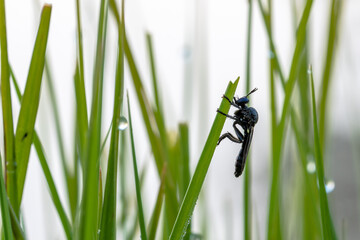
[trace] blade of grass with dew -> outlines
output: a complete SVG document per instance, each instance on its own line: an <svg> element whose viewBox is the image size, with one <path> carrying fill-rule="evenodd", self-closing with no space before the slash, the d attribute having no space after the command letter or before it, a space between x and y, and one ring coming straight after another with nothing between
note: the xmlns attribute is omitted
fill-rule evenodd
<svg viewBox="0 0 360 240"><path fill-rule="evenodd" d="M251 201L251 153L249 153L248 160L245 168L244 179L244 236L244 240L250 240L252 237L252 219L251 214L252 210ZM247 38L247 42L246 65L246 93L250 92L251 64L251 42L252 22L253 0L248 0L248 15Z"/></svg>
<svg viewBox="0 0 360 240"><path fill-rule="evenodd" d="M260 0L258 1L263 18L269 37L270 44L270 48L272 52L272 58L270 62L271 69L275 68L274 67L274 60L275 62L275 66L280 78L282 85L285 91L285 80L277 56L275 47L273 43L271 32L271 13L266 14ZM272 73L271 76L271 98L272 120L272 137L273 135L272 143L276 143L276 132L277 130L275 126L276 122L276 111L274 85L274 78ZM291 103L290 105L291 118L296 118L295 112L292 108ZM317 203L316 199L312 199L309 204L314 207ZM299 85L302 86L308 81L301 81ZM305 144L304 146L308 145L308 142L305 141L297 144ZM314 226L317 224L313 224L309 227L314 230ZM296 132L295 128L299 128L296 126L292 126L295 132ZM306 120L302 122L308 122L308 119L304 119ZM299 77L302 80L301 75L301 71ZM303 116L307 116L308 110L307 112ZM293 120L291 124L296 124ZM314 185L312 181L310 185ZM308 91L306 87L306 94ZM312 194L310 198L313 198ZM316 231L310 231L313 233ZM274 147L271 148L274 150ZM311 219L312 221L315 219ZM274 157L274 152L273 155ZM306 224L309 225L311 224Z"/></svg>
<svg viewBox="0 0 360 240"><path fill-rule="evenodd" d="M316 105L315 93L314 84L311 65L309 69L309 73L310 72L309 76L311 83L312 107L313 117L313 121L314 139L316 167L317 177L319 185L320 202L321 218L322 222L323 238L326 239L337 239L336 233L333 224L329 208L328 203L327 195L325 189L324 163L321 150L320 140L317 120Z"/></svg>
<svg viewBox="0 0 360 240"><path fill-rule="evenodd" d="M5 0L0 0L0 34L1 56L1 90L2 108L3 122L5 162L5 178L9 199L12 205L14 205L15 211L17 216L19 216L18 191L17 186L17 178L15 152L15 140L12 110L11 94L10 87L10 74L8 58L7 43L6 23L5 8Z"/></svg>
<svg viewBox="0 0 360 240"><path fill-rule="evenodd" d="M100 7L97 40L96 55L95 60L93 82L93 87L92 102L90 120L90 125L88 135L85 160L84 182L84 186L82 198L82 203L80 213L80 223L76 237L76 239L95 239L98 231L98 212L93 209L98 209L99 197L99 174L100 166L99 168L101 127L102 105L103 78L105 55L106 32L108 9L108 0L102 0Z"/></svg>
<svg viewBox="0 0 360 240"><path fill-rule="evenodd" d="M47 43L50 21L51 12L52 6L48 4L45 4L42 11L40 23L31 61L25 89L22 101L16 130L15 141L15 153L18 166L17 171L18 201L21 202L23 190L28 164L31 145L33 141L34 129L40 97L40 92L43 72L45 59L45 55Z"/></svg>
<svg viewBox="0 0 360 240"><path fill-rule="evenodd" d="M88 118L86 97L85 90L84 64L83 55L82 31L80 11L80 0L76 0L76 8L77 30L77 56L76 73L77 77L75 79L75 88L77 108L78 109L77 114L77 123L79 133L80 151L80 159L84 159L84 152L86 147L86 143L88 128ZM83 167L85 166L84 160L82 160Z"/></svg>
<svg viewBox="0 0 360 240"><path fill-rule="evenodd" d="M141 109L141 111L147 132L154 157L159 176L160 176L162 167L164 163L168 160L168 150L163 143L162 139L164 138L159 137L160 131L158 125L161 126L159 119L161 115L154 111L149 101L145 90L142 83L135 61L131 52L129 44L125 34L124 41L124 49L125 55L127 59L128 64L137 96ZM165 182L166 185L165 196L166 213L168 214L168 223L170 223L171 219L175 219L176 213L178 206L176 191L174 180L170 174L166 176L167 180ZM120 24L119 14L114 0L110 0L110 6L112 11L116 19L117 24Z"/></svg>
<svg viewBox="0 0 360 240"><path fill-rule="evenodd" d="M302 220L303 220L302 224L299 221L299 225L302 225L303 239L317 239L321 238L321 222L319 221L318 210L318 204L317 189L316 182L314 181L307 168L307 161L308 151L307 149L309 140L304 131L303 135L298 128L299 124L294 122L299 121L293 116L291 117L292 125L293 129L296 140L297 147L299 155L304 180L303 189L303 209L302 213L303 215ZM305 114L306 118L309 116Z"/></svg>
<svg viewBox="0 0 360 240"><path fill-rule="evenodd" d="M13 238L12 227L9 210L7 195L5 187L4 179L3 174L2 163L1 152L0 154L0 202L2 221L3 231L5 239L10 240L14 239Z"/></svg>
<svg viewBox="0 0 360 240"><path fill-rule="evenodd" d="M270 98L271 120L271 138L272 160L274 163L275 159L275 146L276 140L277 134L276 136L277 131L276 127L277 123L277 110L276 103L277 101L275 91L275 75L276 65L280 70L280 66L275 47L272 38L271 19L272 21L272 3L273 2L269 1L268 12L266 14L261 2L262 1L258 1L263 18L268 35L269 42L270 48L270 58L269 63L270 67L269 71L270 85ZM273 227L277 227L272 229L272 234L277 236L281 236L281 228L280 219L276 217L271 223ZM285 80L283 74L279 69L279 75L283 86L285 89ZM273 177L275 168L273 167L273 173ZM271 224L268 222L268 226ZM269 230L268 233L269 235Z"/></svg>
<svg viewBox="0 0 360 240"><path fill-rule="evenodd" d="M273 153L273 170L271 186L270 199L269 215L268 226L268 239L277 239L280 237L281 231L277 231L280 227L280 204L279 200L280 198L280 167L281 155L286 126L286 122L291 104L290 103L291 98L295 83L297 78L296 76L299 62L303 48L305 40L307 23L310 15L310 11L312 6L313 0L307 0L300 22L298 29L295 48L292 61L288 80L285 86L285 97L283 105L281 117L279 122L276 128L276 134L275 141Z"/></svg>
<svg viewBox="0 0 360 240"><path fill-rule="evenodd" d="M137 98L140 104L141 110L142 115L144 120L148 135L150 143L154 156L155 161L159 175L161 174L161 170L164 162L168 161L168 149L162 144L161 137L159 137L160 131L157 124L159 122L157 116L160 117L153 110L149 101L142 83L138 69L136 65L132 54L130 48L130 47L125 34L124 45L125 55L128 61L128 63L132 77L133 83L135 87ZM176 187L174 179L169 173L166 177L165 204L165 210L167 218L167 222L171 224L174 219L175 221L176 212L178 208L178 204L176 192Z"/></svg>
<svg viewBox="0 0 360 240"><path fill-rule="evenodd" d="M145 124L155 159L159 175L161 173L162 166L165 161L165 152L162 147L157 136L159 134L155 124L156 122L154 113L152 110L151 105L149 101L144 88L136 65L127 39L125 35L124 43L124 47L125 53L132 77L133 83L134 84L138 100L140 104L142 114Z"/></svg>
<svg viewBox="0 0 360 240"><path fill-rule="evenodd" d="M139 218L139 222L141 234L141 239L147 240L147 236L145 224L143 209L141 195L140 182L138 172L136 157L135 147L134 140L132 122L130 105L129 96L127 93L128 112L129 122L129 128L130 134L131 144L133 159L133 165L135 181L136 189L137 201Z"/></svg>
<svg viewBox="0 0 360 240"><path fill-rule="evenodd" d="M165 188L165 177L167 169L166 168L166 163L163 168L161 176L161 180L159 189L155 205L151 218L150 222L148 226L148 238L149 240L153 240L155 239L157 230L159 226L159 221L162 207L163 203Z"/></svg>
<svg viewBox="0 0 360 240"><path fill-rule="evenodd" d="M320 112L319 119L319 132L321 148L322 152L324 152L325 141L326 129L326 111L328 100L328 94L331 82L331 75L333 67L334 58L336 45L336 39L338 36L340 16L342 8L343 1L339 0L332 0L330 12L328 39L326 55L324 68L323 73L321 86L320 91L320 97L319 108Z"/></svg>
<svg viewBox="0 0 360 240"><path fill-rule="evenodd" d="M199 160L192 178L183 200L170 236L169 239L173 240L181 238L186 230L188 224L193 212L197 200L199 195L208 170L210 163L216 147L216 144L220 136L226 117L220 114L216 114L216 116L212 126L208 137ZM238 77L234 83L230 82L227 87L225 94L229 99L233 98L236 88L238 84L239 79ZM230 104L224 99L223 99L219 108L219 110L227 114L230 108Z"/></svg>
<svg viewBox="0 0 360 240"><path fill-rule="evenodd" d="M100 239L116 239L116 224L117 182L117 171L119 152L119 131L118 126L120 123L120 115L124 92L124 56L123 49L124 27L122 24L118 34L118 61L116 72L115 83L114 104L111 135L110 150L109 154L107 172L105 189L104 200L101 219L100 232ZM124 0L122 0L122 17L124 14Z"/></svg>
<svg viewBox="0 0 360 240"><path fill-rule="evenodd" d="M164 163L169 160L169 154L168 148L163 145L161 140L160 131L157 124L160 122L156 119L159 119L160 115L155 113L154 112L149 101L141 79L127 40L125 35L124 44L125 56L126 56L132 77L133 82L136 92L137 98L140 104L141 110L142 115L144 120L148 135L150 143L154 156L155 161L159 175L161 174L161 170ZM175 180L172 175L168 174L166 176L165 205L165 210L167 221L167 223L172 224L176 217L176 212L178 208L178 205L176 189Z"/></svg>
<svg viewBox="0 0 360 240"><path fill-rule="evenodd" d="M45 176L46 181L48 185L51 197L54 203L56 209L58 213L64 229L67 239L72 239L72 234L71 225L69 220L61 203L60 198L53 179L51 172L46 159L42 144L36 131L34 131L33 143L36 151L43 171ZM11 75L16 92L19 102L23 101L22 100L22 96L17 82L11 67L10 68Z"/></svg>
<svg viewBox="0 0 360 240"><path fill-rule="evenodd" d="M270 53L271 58L273 58L277 67L280 69L281 69L281 67L277 52L276 50L272 36L271 25L271 1L269 1L269 13L266 13L261 0L258 0L258 4L260 9L261 15L262 15L266 30L268 35L270 47L271 52ZM278 73L283 85L285 85L285 78L282 71L279 71Z"/></svg>

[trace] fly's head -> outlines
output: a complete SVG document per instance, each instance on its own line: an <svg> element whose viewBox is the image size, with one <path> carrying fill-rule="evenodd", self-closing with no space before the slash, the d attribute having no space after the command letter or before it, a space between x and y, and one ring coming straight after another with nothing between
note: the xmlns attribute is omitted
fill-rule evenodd
<svg viewBox="0 0 360 240"><path fill-rule="evenodd" d="M240 98L234 98L236 104L242 108L246 108L246 105L249 101L248 96L259 89L255 88L254 89L247 94L247 95Z"/></svg>

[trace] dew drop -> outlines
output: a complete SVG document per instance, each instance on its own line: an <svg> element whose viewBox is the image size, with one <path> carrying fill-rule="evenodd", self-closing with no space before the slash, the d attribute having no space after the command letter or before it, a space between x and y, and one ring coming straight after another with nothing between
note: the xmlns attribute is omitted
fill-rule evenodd
<svg viewBox="0 0 360 240"><path fill-rule="evenodd" d="M316 166L314 161L310 161L309 163L308 161L306 168L308 173L312 174L315 173L316 169Z"/></svg>
<svg viewBox="0 0 360 240"><path fill-rule="evenodd" d="M128 127L128 123L127 119L123 116L121 116L119 120L118 129L118 130L122 131L126 129Z"/></svg>
<svg viewBox="0 0 360 240"><path fill-rule="evenodd" d="M309 65L307 72L309 75L312 74L312 67L313 66Z"/></svg>
<svg viewBox="0 0 360 240"><path fill-rule="evenodd" d="M273 51L269 50L268 55L269 58L272 59L276 56L275 55Z"/></svg>
<svg viewBox="0 0 360 240"><path fill-rule="evenodd" d="M330 193L334 191L335 187L335 182L332 180L330 180L326 182L325 187L326 193Z"/></svg>
<svg viewBox="0 0 360 240"><path fill-rule="evenodd" d="M99 229L98 228L97 234L100 235L101 230Z"/></svg>

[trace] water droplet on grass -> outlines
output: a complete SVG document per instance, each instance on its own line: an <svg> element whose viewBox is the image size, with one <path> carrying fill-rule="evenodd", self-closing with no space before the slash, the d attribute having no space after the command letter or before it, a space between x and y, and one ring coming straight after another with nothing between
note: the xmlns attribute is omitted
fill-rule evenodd
<svg viewBox="0 0 360 240"><path fill-rule="evenodd" d="M334 191L335 187L335 182L332 180L330 180L326 182L325 187L326 193L330 193Z"/></svg>
<svg viewBox="0 0 360 240"><path fill-rule="evenodd" d="M275 58L275 55L273 51L269 50L268 55L269 58L271 59Z"/></svg>
<svg viewBox="0 0 360 240"><path fill-rule="evenodd" d="M126 129L128 127L128 123L127 119L123 116L121 116L119 122L118 126L118 130L122 131Z"/></svg>
<svg viewBox="0 0 360 240"><path fill-rule="evenodd" d="M312 74L312 66L310 65L309 64L307 72L309 75Z"/></svg>
<svg viewBox="0 0 360 240"><path fill-rule="evenodd" d="M308 161L306 168L308 173L312 174L315 173L316 169L316 166L314 161L310 161L309 163Z"/></svg>

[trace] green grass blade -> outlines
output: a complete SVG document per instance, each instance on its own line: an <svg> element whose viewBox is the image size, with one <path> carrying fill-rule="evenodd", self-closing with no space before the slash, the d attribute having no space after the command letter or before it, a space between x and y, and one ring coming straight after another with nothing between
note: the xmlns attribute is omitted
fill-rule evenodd
<svg viewBox="0 0 360 240"><path fill-rule="evenodd" d="M276 129L276 135L274 139L275 142L273 146L273 170L271 186L270 199L269 213L268 230L268 239L276 239L280 238L281 231L279 231L280 225L280 204L279 200L280 194L280 183L279 181L280 177L281 155L286 126L287 118L289 114L289 110L291 107L290 101L297 78L298 66L305 41L306 33L306 28L312 6L313 0L307 0L300 23L298 29L295 48L292 61L288 80L285 86L285 97L280 121Z"/></svg>
<svg viewBox="0 0 360 240"><path fill-rule="evenodd" d="M33 142L36 151L39 158L40 163L45 176L46 181L48 185L52 200L53 200L56 209L58 213L64 229L67 239L72 239L72 234L71 225L69 219L68 219L63 206L62 206L59 195L57 190L49 167L46 159L42 144L36 131L34 133ZM17 95L17 97L20 102L22 101L22 97L18 84L14 75L10 67L11 73L11 75L13 82Z"/></svg>
<svg viewBox="0 0 360 240"><path fill-rule="evenodd" d="M119 172L120 188L120 206L121 210L120 219L120 226L121 230L125 232L126 228L126 223L128 219L129 214L128 203L128 196L131 194L127 194L127 174L128 172L126 168L127 150L126 138L125 131L122 131L121 135L120 146L120 151L119 168L120 174Z"/></svg>
<svg viewBox="0 0 360 240"><path fill-rule="evenodd" d="M5 147L4 146L5 155L5 180L7 184L7 188L9 199L11 203L14 207L17 216L19 216L18 192L17 185L17 178L15 152L15 142L12 109L11 97L10 84L10 74L8 58L7 45L6 21L5 12L5 0L0 0L0 33L1 55L1 89L2 107L3 123L4 141Z"/></svg>
<svg viewBox="0 0 360 240"><path fill-rule="evenodd" d="M184 197L190 181L190 153L189 144L190 146L189 139L189 129L187 124L185 123L180 123L179 126L180 149L180 162L179 166L180 172L179 186L180 194L180 200L182 201Z"/></svg>
<svg viewBox="0 0 360 240"><path fill-rule="evenodd" d="M320 113L319 118L319 131L320 141L322 152L324 149L324 145L326 132L325 127L326 129L326 111L328 99L328 94L331 82L331 75L333 67L334 58L336 45L336 40L338 35L340 16L342 8L343 1L339 0L332 0L330 12L328 39L324 70L323 71L321 90L321 94L319 106Z"/></svg>
<svg viewBox="0 0 360 240"><path fill-rule="evenodd" d="M100 155L101 155L104 149L109 136L112 129L113 122L112 120L111 124L108 129L104 140L103 141L100 148Z"/></svg>
<svg viewBox="0 0 360 240"><path fill-rule="evenodd" d="M156 110L154 110L154 114L158 129L160 137L161 142L167 156L166 158L169 159L169 151L168 138L166 130L166 126L162 107L159 95L158 84L158 83L155 64L155 59L154 55L152 39L151 35L148 32L146 35L147 42L147 46L149 58L151 68L152 78L153 87L155 102Z"/></svg>
<svg viewBox="0 0 360 240"><path fill-rule="evenodd" d="M163 203L165 188L165 181L166 169L166 165L164 165L164 166L161 177L161 181L158 193L156 202L152 215L149 225L148 229L148 238L149 240L153 240L155 239L157 230L159 226L159 220Z"/></svg>
<svg viewBox="0 0 360 240"><path fill-rule="evenodd" d="M217 113L211 129L203 150L198 163L196 167L195 172L191 180L185 196L179 211L169 239L174 240L181 239L186 230L188 224L193 212L194 208L202 187L204 181L213 155L222 129L225 122L226 117ZM233 83L229 82L228 86L226 90L225 94L229 99L233 98L236 88L238 84L239 78ZM219 108L219 110L225 113L228 113L230 106L228 102L224 99L223 99Z"/></svg>
<svg viewBox="0 0 360 240"><path fill-rule="evenodd" d="M132 151L133 159L133 165L135 181L136 189L137 201L139 218L139 222L141 234L141 239L147 240L147 236L145 224L143 209L142 205L140 183L137 165L135 149L133 133L132 126L131 110L130 109L129 95L127 94L128 109L129 121L130 136L131 142Z"/></svg>
<svg viewBox="0 0 360 240"><path fill-rule="evenodd" d="M34 129L40 97L40 93L42 77L44 67L45 57L51 13L52 6L45 3L42 13L38 33L35 44L25 89L21 105L16 131L15 142L15 152L18 165L17 173L18 197L19 203L21 201L28 163L29 159L30 149L33 139Z"/></svg>
<svg viewBox="0 0 360 240"><path fill-rule="evenodd" d="M152 39L151 35L148 32L146 35L147 45L150 62L152 76L153 84L153 88L155 100L156 107L158 111L162 113L162 108L159 95L157 80L157 77L155 63L153 48Z"/></svg>
<svg viewBox="0 0 360 240"><path fill-rule="evenodd" d="M179 188L180 202L184 199L190 180L190 151L189 130L188 125L185 123L180 123L179 126L179 141L180 147L179 151L180 159L178 169L180 169ZM190 239L191 231L191 226L192 226L191 222L190 222L186 231L186 233L183 239L183 240L187 240Z"/></svg>
<svg viewBox="0 0 360 240"><path fill-rule="evenodd" d="M82 32L80 12L80 0L76 0L77 29L77 38L78 42L77 49L77 61L75 79L75 89L77 108L77 123L79 134L80 149L82 162L84 168L84 153L86 146L86 140L88 129L88 120L87 105L85 91L84 63L83 56Z"/></svg>
<svg viewBox="0 0 360 240"><path fill-rule="evenodd" d="M11 205L11 204L8 200L8 205L10 213L11 221L14 235L14 239L17 239L22 240L27 239L23 230L21 227L20 223L12 206Z"/></svg>
<svg viewBox="0 0 360 240"><path fill-rule="evenodd" d="M115 83L114 105L113 114L111 137L110 147L106 180L104 200L101 219L100 232L100 239L116 239L116 223L117 177L117 169L119 153L119 133L118 126L120 123L120 115L123 98L124 84L124 60L123 45L124 27L122 23L118 33L118 56ZM124 16L124 8L122 10L122 16ZM122 1L122 7L124 7L124 0Z"/></svg>
<svg viewBox="0 0 360 240"><path fill-rule="evenodd" d="M251 214L252 210L251 201L251 154L249 154L244 174L244 231L244 240L250 240L252 236L252 219ZM248 3L249 4L248 11L248 15L247 38L247 44L246 65L246 93L250 92L251 68L251 42L252 22L253 4L253 0L249 0Z"/></svg>
<svg viewBox="0 0 360 240"><path fill-rule="evenodd" d="M78 239L95 239L97 235L98 229L97 229L99 221L98 216L98 211L94 211L94 209L98 209L99 199L99 171L101 126L102 104L103 78L105 53L106 32L108 9L108 0L102 0L100 9L96 53L94 69L93 84L92 106L91 108L90 125L88 135L85 160L84 183L80 216L80 223L76 237Z"/></svg>
<svg viewBox="0 0 360 240"><path fill-rule="evenodd" d="M157 168L159 176L161 172L164 163L169 159L169 150L167 146L166 136L165 125L158 111L154 111L145 90L137 67L130 48L130 47L125 34L124 41L124 51L128 64L137 96L140 106L142 115L145 125ZM176 213L178 208L178 203L176 193L176 188L174 179L172 175L167 174L166 179L165 198L167 222L171 226L176 217ZM118 26L120 23L119 15L115 1L111 0L110 5L112 11L116 19Z"/></svg>
<svg viewBox="0 0 360 240"><path fill-rule="evenodd" d="M68 196L68 201L70 205L70 208L72 212L72 216L76 215L74 211L76 208L76 203L71 199L75 199L78 193L74 187L74 180L76 181L74 172L70 172L70 170L67 163L65 151L63 138L61 129L62 129L60 122L60 117L58 108L58 104L56 100L56 96L53 84L53 80L51 70L47 58L45 60L45 72L49 94L50 98L51 108L53 112L55 123L56 134L59 148L60 156L62 167L64 174Z"/></svg>
<svg viewBox="0 0 360 240"><path fill-rule="evenodd" d="M125 53L132 77L133 82L140 105L143 118L153 152L155 159L157 167L158 173L161 173L162 166L165 160L165 154L166 154L164 150L161 146L161 144L157 136L158 130L155 124L156 122L155 115L152 110L150 102L148 99L146 92L144 88L136 65L127 39L125 35L124 44L124 49Z"/></svg>
<svg viewBox="0 0 360 240"><path fill-rule="evenodd" d="M55 184L44 154L42 145L38 136L36 132L35 131L33 140L35 148L39 157L39 160L45 176L53 202L58 213L67 238L68 239L72 239L72 230L70 222L67 216L64 208L62 204L61 203L59 195L56 188Z"/></svg>
<svg viewBox="0 0 360 240"><path fill-rule="evenodd" d="M275 46L272 36L271 26L271 11L269 11L270 13L266 13L261 1L262 0L258 0L258 2L261 14L263 18L268 36L270 45L271 54L275 62L276 67L280 70L278 73L281 81L284 86L285 84L285 78L282 71L281 71L281 67L278 56ZM268 7L271 8L271 5Z"/></svg>
<svg viewBox="0 0 360 240"><path fill-rule="evenodd" d="M318 126L316 108L316 104L314 84L311 65L309 69L310 74L309 75L311 83L312 105L313 117L314 140L316 165L318 184L319 182L320 203L321 217L323 233L323 239L337 239L336 233L333 224L328 204L327 193L326 195L325 186L324 165L321 149L319 133Z"/></svg>
<svg viewBox="0 0 360 240"><path fill-rule="evenodd" d="M12 226L10 216L8 202L7 195L5 187L4 179L3 174L2 164L1 153L0 154L0 204L1 210L2 222L5 239L12 240L13 238L12 230Z"/></svg>

